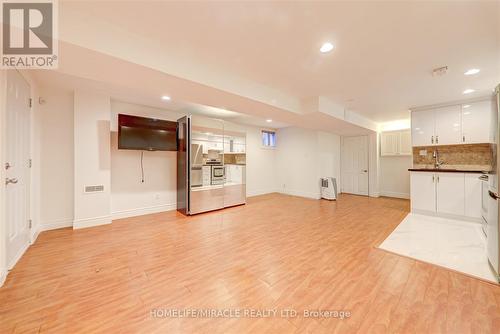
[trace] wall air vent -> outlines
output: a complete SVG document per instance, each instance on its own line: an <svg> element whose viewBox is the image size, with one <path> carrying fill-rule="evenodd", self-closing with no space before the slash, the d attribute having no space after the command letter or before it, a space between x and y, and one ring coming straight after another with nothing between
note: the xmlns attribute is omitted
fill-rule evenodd
<svg viewBox="0 0 500 334"><path fill-rule="evenodd" d="M84 191L85 193L89 193L102 192L104 191L104 185L96 185L92 186L85 186Z"/></svg>

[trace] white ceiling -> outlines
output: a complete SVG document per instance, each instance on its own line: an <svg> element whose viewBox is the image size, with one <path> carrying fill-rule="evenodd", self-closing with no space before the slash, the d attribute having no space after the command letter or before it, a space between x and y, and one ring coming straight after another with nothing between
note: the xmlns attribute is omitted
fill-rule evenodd
<svg viewBox="0 0 500 334"><path fill-rule="evenodd" d="M334 102L377 122L406 118L410 107L460 100L464 89L473 87L477 92L466 97L487 95L500 80L500 5L498 1L447 2L443 1L415 2L277 2L176 2L114 1L84 2L60 2L60 37L65 41L152 68L179 77L274 105L288 106L293 111L302 99L321 96L328 97ZM318 49L323 41L330 41L336 45L334 51L328 54L319 54ZM449 73L442 77L432 77L431 69L445 65L449 66ZM481 68L477 76L467 77L462 73L469 68Z"/></svg>

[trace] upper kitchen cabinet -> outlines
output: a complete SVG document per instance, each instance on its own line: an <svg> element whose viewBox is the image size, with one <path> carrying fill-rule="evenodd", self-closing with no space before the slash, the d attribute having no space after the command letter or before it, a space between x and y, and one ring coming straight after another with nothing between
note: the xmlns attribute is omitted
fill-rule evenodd
<svg viewBox="0 0 500 334"><path fill-rule="evenodd" d="M426 111L411 112L412 138L413 146L427 146L434 145L434 135L435 125L434 110L424 110Z"/></svg>
<svg viewBox="0 0 500 334"><path fill-rule="evenodd" d="M483 101L472 103L461 105L462 121L462 134L461 143L486 143L493 142L493 137L491 129L492 115L492 105L490 101Z"/></svg>
<svg viewBox="0 0 500 334"><path fill-rule="evenodd" d="M492 105L491 101L488 100L460 105L456 105L414 112L411 113L412 131L412 140L413 146L447 145L481 143L489 143L494 142L494 134Z"/></svg>
<svg viewBox="0 0 500 334"><path fill-rule="evenodd" d="M380 135L381 151L381 156L389 156L410 155L412 154L411 139L411 130L402 130L400 131L394 131L382 132Z"/></svg>
<svg viewBox="0 0 500 334"><path fill-rule="evenodd" d="M439 108L434 110L435 120L435 133L434 144L439 145L447 145L456 144L461 142L461 106L451 106L447 107Z"/></svg>
<svg viewBox="0 0 500 334"><path fill-rule="evenodd" d="M246 152L246 145L245 134L235 133L231 133L231 135L230 136L226 136L224 140L224 153L240 153L242 154Z"/></svg>

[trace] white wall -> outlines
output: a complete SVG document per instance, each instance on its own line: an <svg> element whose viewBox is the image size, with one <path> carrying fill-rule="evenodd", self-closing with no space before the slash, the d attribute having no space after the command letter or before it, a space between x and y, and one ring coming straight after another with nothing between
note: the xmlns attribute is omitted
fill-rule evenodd
<svg viewBox="0 0 500 334"><path fill-rule="evenodd" d="M5 280L7 274L6 245L7 232L6 229L5 204L5 183L0 181L0 286L2 286ZM5 138L5 130L6 114L5 110L6 106L6 70L0 70L0 166L5 166ZM5 168L0 168L0 176L1 180L5 180L6 175L5 172Z"/></svg>
<svg viewBox="0 0 500 334"><path fill-rule="evenodd" d="M117 150L117 130L118 114L134 115L176 121L182 114L170 111L133 104L112 101L111 107L111 211L113 219L121 218L176 209L176 188L177 156L176 152L144 152L143 164L144 168L144 183L142 182L140 162L141 152L136 150Z"/></svg>
<svg viewBox="0 0 500 334"><path fill-rule="evenodd" d="M408 169L412 167L412 156L392 156L390 157L380 157L380 195L383 196L403 198L410 198L410 177Z"/></svg>
<svg viewBox="0 0 500 334"><path fill-rule="evenodd" d="M39 111L36 115L36 122L38 126L36 153L33 166L39 166L40 172L39 176L40 186L38 192L40 211L40 231L72 226L74 217L73 200L74 188L73 184L74 176L74 152L73 111L74 105L73 92L49 87L44 87L40 92L43 103L39 105Z"/></svg>
<svg viewBox="0 0 500 334"><path fill-rule="evenodd" d="M378 197L380 194L380 169L379 138L378 133L374 132L368 136L369 144L369 197Z"/></svg>
<svg viewBox="0 0 500 334"><path fill-rule="evenodd" d="M408 169L412 167L412 156L391 156L381 157L380 152L378 153L380 166L380 175L379 179L380 195L382 196L402 198L410 198L410 175ZM410 127L410 119L403 119L390 122L382 123L379 126L379 131L389 131L409 129ZM380 143L377 147L380 148ZM380 141L380 135L378 137Z"/></svg>
<svg viewBox="0 0 500 334"><path fill-rule="evenodd" d="M247 138L246 157L246 162L247 166L246 171L247 182L246 187L247 196L255 196L275 192L277 191L276 174L275 164L276 160L275 156L276 150L262 147L261 128L255 127L246 127Z"/></svg>
<svg viewBox="0 0 500 334"><path fill-rule="evenodd" d="M73 228L79 228L111 223L111 173L110 150L110 97L92 92L77 90L74 94L74 209ZM104 185L104 192L84 193L84 186Z"/></svg>
<svg viewBox="0 0 500 334"><path fill-rule="evenodd" d="M323 176L333 176L339 178L340 172L340 137L336 135L332 134L293 127L280 129L277 133L276 164L276 172L277 188L280 192L293 195L312 198L320 198L320 186L319 179Z"/></svg>
<svg viewBox="0 0 500 334"><path fill-rule="evenodd" d="M340 183L340 175L341 163L340 159L341 145L341 140L340 136L330 133L322 132L318 132L318 143L319 165L319 177L336 177L338 186Z"/></svg>

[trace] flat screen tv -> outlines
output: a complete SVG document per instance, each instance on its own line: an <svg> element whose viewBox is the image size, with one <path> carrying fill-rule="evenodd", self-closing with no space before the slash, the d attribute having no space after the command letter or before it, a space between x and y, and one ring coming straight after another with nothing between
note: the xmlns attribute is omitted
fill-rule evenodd
<svg viewBox="0 0 500 334"><path fill-rule="evenodd" d="M170 121L121 114L120 114L118 116L118 149L158 151L177 151L177 123Z"/></svg>

